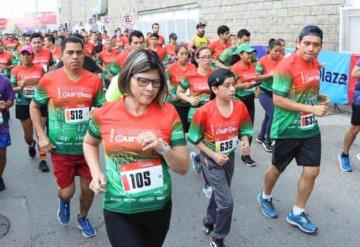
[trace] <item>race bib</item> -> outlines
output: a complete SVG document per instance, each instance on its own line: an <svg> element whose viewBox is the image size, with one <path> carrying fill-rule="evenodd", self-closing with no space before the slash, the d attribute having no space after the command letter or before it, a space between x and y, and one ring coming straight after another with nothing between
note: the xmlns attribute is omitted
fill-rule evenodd
<svg viewBox="0 0 360 247"><path fill-rule="evenodd" d="M44 64L42 64L43 69L45 73L48 72L48 65Z"/></svg>
<svg viewBox="0 0 360 247"><path fill-rule="evenodd" d="M36 86L34 85L30 85L32 86L25 86L23 89L23 96L27 98L33 98L36 88Z"/></svg>
<svg viewBox="0 0 360 247"><path fill-rule="evenodd" d="M304 112L302 112L301 115L301 128L306 129L306 128L310 128L314 127L314 126L316 122L315 115L310 113Z"/></svg>
<svg viewBox="0 0 360 247"><path fill-rule="evenodd" d="M122 165L121 164L120 172L121 180L125 193L132 194L151 190L159 188L164 185L163 178L163 173L161 164L160 159L154 159L152 160L138 161L138 162Z"/></svg>
<svg viewBox="0 0 360 247"><path fill-rule="evenodd" d="M68 123L81 123L89 120L89 111L90 111L88 107L83 107L85 108L71 108L65 109L65 122Z"/></svg>
<svg viewBox="0 0 360 247"><path fill-rule="evenodd" d="M239 140L237 136L230 139L215 142L215 151L218 152L225 153L229 153L236 149L239 144Z"/></svg>

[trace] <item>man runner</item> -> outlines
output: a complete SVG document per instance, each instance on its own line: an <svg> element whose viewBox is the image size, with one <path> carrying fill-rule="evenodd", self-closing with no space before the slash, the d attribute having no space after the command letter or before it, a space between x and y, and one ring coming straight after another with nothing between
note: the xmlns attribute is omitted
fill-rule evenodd
<svg viewBox="0 0 360 247"><path fill-rule="evenodd" d="M51 151L51 157L54 168L54 173L59 189L58 193L59 201L59 206L57 216L61 224L68 224L70 217L70 201L75 192L75 176L79 174L81 191L80 198L80 211L77 217L78 227L82 230L82 234L86 237L92 237L96 235L96 231L90 223L87 215L93 200L93 193L89 188L91 177L89 169L83 155L82 145L84 136L87 130L89 117L90 108L94 106L99 107L103 103L104 99L102 83L98 76L83 69L82 67L84 60L84 44L81 39L71 36L65 40L62 49L62 59L64 67L46 74L40 81L39 86L35 93L31 106L31 117L38 135L40 148L44 151ZM49 129L48 127L49 138L46 134L40 120L40 105L47 105L49 110Z"/></svg>
<svg viewBox="0 0 360 247"><path fill-rule="evenodd" d="M318 229L308 218L304 211L307 202L314 187L316 178L319 174L320 170L321 148L320 130L315 116L323 116L328 110L328 106L319 104L318 100L320 75L319 73L320 65L316 59L322 47L323 33L319 27L315 26L306 26L301 31L296 43L297 51L286 58L279 64L275 73L273 81L273 98L275 109L271 131L271 138L275 140L272 159L272 164L265 174L265 181L264 190L258 194L257 199L260 204L262 214L269 218L276 218L278 213L273 206L271 193L278 179L289 163L295 158L297 165L303 167L301 175L299 179L295 204L292 210L288 213L287 222L297 227L304 232L312 234L316 233Z"/></svg>

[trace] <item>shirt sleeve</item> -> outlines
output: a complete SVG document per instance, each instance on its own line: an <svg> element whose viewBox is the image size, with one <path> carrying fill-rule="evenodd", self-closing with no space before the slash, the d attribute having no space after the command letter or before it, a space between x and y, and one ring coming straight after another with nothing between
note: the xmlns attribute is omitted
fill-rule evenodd
<svg viewBox="0 0 360 247"><path fill-rule="evenodd" d="M273 86L272 84L273 93L280 96L287 96L291 87L292 81L292 77L290 72L288 68L289 65L280 65L276 71L275 72L273 79Z"/></svg>
<svg viewBox="0 0 360 247"><path fill-rule="evenodd" d="M5 96L6 100L14 100L15 98L15 94L13 90L12 86L9 79L7 78L4 79L6 84L5 87Z"/></svg>
<svg viewBox="0 0 360 247"><path fill-rule="evenodd" d="M112 102L117 100L121 98L122 97L122 93L120 91L118 87L118 81L119 75L113 77L109 86L106 92L105 97L106 101L108 102Z"/></svg>
<svg viewBox="0 0 360 247"><path fill-rule="evenodd" d="M242 136L252 137L253 135L253 125L251 122L250 116L247 109L244 104L242 104L241 115L242 115L242 119L239 130L239 138L244 137Z"/></svg>
<svg viewBox="0 0 360 247"><path fill-rule="evenodd" d="M184 78L181 82L181 84L180 85L183 90L187 90L190 86L190 83L188 79L186 78Z"/></svg>
<svg viewBox="0 0 360 247"><path fill-rule="evenodd" d="M38 86L35 91L34 96L32 100L39 105L45 105L47 104L49 99L48 94L45 87L46 82L44 78L41 78Z"/></svg>
<svg viewBox="0 0 360 247"><path fill-rule="evenodd" d="M227 49L225 49L225 50L219 57L220 62L227 64L229 64L231 56L231 49L229 48Z"/></svg>
<svg viewBox="0 0 360 247"><path fill-rule="evenodd" d="M96 107L101 107L105 100L105 97L104 92L101 80L99 78L99 83L97 84L99 84L96 96L94 100L93 105Z"/></svg>
<svg viewBox="0 0 360 247"><path fill-rule="evenodd" d="M173 111L174 116L173 121L172 132L171 130L170 145L171 147L178 146L184 146L186 145L186 141L184 132L182 124L177 112L176 112L175 108Z"/></svg>
<svg viewBox="0 0 360 247"><path fill-rule="evenodd" d="M264 67L261 60L256 64L256 69L255 69L257 73L261 75L261 73L262 75L264 71Z"/></svg>
<svg viewBox="0 0 360 247"><path fill-rule="evenodd" d="M11 72L10 81L12 86L17 86L17 82L16 73L17 70L14 68Z"/></svg>
<svg viewBox="0 0 360 247"><path fill-rule="evenodd" d="M101 110L102 109L99 109L95 111L90 118L88 126L88 128L87 132L93 137L97 139L101 139L101 136L100 125L98 121Z"/></svg>
<svg viewBox="0 0 360 247"><path fill-rule="evenodd" d="M206 117L206 112L201 108L200 108L196 110L194 115L192 119L188 134L187 139L188 137L189 142L194 143L192 144L197 144L202 140L204 133Z"/></svg>

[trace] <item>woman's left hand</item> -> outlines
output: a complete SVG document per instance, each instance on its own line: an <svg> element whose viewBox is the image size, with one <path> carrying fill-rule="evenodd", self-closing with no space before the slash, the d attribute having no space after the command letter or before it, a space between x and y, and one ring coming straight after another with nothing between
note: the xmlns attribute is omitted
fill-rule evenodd
<svg viewBox="0 0 360 247"><path fill-rule="evenodd" d="M138 135L138 142L139 142L141 146L143 151L154 149L158 152L162 152L165 151L166 148L163 142L158 138L156 134L150 131L146 131L141 133Z"/></svg>

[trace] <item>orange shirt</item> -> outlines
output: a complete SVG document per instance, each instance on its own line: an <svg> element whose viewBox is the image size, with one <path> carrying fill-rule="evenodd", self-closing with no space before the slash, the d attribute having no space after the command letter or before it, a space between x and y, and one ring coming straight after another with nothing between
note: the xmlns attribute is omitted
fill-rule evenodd
<svg viewBox="0 0 360 247"><path fill-rule="evenodd" d="M212 41L208 46L212 51L212 53L213 57L217 58L223 53L225 49L231 47L231 43L229 41L224 44L221 44L219 38L218 40Z"/></svg>
<svg viewBox="0 0 360 247"><path fill-rule="evenodd" d="M125 62L130 53L130 50L127 50L119 54L116 58L116 63L121 67L119 68L123 68L125 64Z"/></svg>
<svg viewBox="0 0 360 247"><path fill-rule="evenodd" d="M85 52L86 55L91 57L93 55L95 47L94 43L90 42L86 43L84 48Z"/></svg>
<svg viewBox="0 0 360 247"><path fill-rule="evenodd" d="M8 52L4 51L1 53L0 54L0 63L1 65L5 65L7 66L11 64L11 62L12 54Z"/></svg>
<svg viewBox="0 0 360 247"><path fill-rule="evenodd" d="M3 42L5 45L7 51L11 52L16 51L17 47L19 46L19 42L16 40L5 40L4 38Z"/></svg>
<svg viewBox="0 0 360 247"><path fill-rule="evenodd" d="M157 50L154 50L149 47L147 48L150 50L152 50L156 52L160 58L160 60L164 60L166 53L166 52L165 48L159 46L155 49Z"/></svg>
<svg viewBox="0 0 360 247"><path fill-rule="evenodd" d="M162 46L164 45L164 41L165 41L163 36L159 34L159 38L158 42L159 46L163 47ZM150 45L150 37L148 37L147 36L146 41L149 47Z"/></svg>
<svg viewBox="0 0 360 247"><path fill-rule="evenodd" d="M186 66L185 70L183 70L180 66L178 62L174 62L176 63L171 64L166 68L166 72L167 78L170 82L172 86L176 86L180 84L183 79L188 75L194 73L196 73L196 67L195 65L191 63L187 63Z"/></svg>
<svg viewBox="0 0 360 247"><path fill-rule="evenodd" d="M108 51L104 50L103 51L99 53L99 58L100 58L103 65L105 65L112 64L116 62L116 59L119 53L119 51L114 49L109 53Z"/></svg>
<svg viewBox="0 0 360 247"><path fill-rule="evenodd" d="M241 82L249 82L253 81L256 77L255 65L252 63L249 64L249 66L247 66L240 61L236 63L231 67L231 71L239 78Z"/></svg>
<svg viewBox="0 0 360 247"><path fill-rule="evenodd" d="M45 72L47 72L48 71L50 66L52 63L52 54L50 50L46 48L42 48L39 52L36 52L34 51L35 56L34 57L33 63L35 64L39 64L43 66Z"/></svg>
<svg viewBox="0 0 360 247"><path fill-rule="evenodd" d="M166 54L171 57L173 57L171 58L175 57L176 53L175 55L175 51L177 47L177 46L170 43L169 44L165 46Z"/></svg>
<svg viewBox="0 0 360 247"><path fill-rule="evenodd" d="M61 47L57 46L56 45L54 50L50 50L52 54L53 59L56 65L59 61L60 61L62 53L61 51Z"/></svg>

